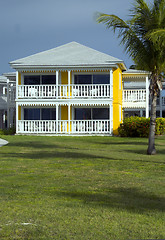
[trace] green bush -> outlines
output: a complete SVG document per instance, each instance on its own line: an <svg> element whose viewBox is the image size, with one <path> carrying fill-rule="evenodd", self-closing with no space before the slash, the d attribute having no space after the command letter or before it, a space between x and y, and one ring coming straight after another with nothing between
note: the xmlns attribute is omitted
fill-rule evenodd
<svg viewBox="0 0 165 240"><path fill-rule="evenodd" d="M162 135L165 131L165 118L157 118L156 121L156 127L155 134L158 135Z"/></svg>
<svg viewBox="0 0 165 240"><path fill-rule="evenodd" d="M122 124L120 125L119 130L119 135L122 137L148 137L149 135L150 118L140 117L127 117L129 118L125 118ZM156 121L156 125L155 134L158 135L162 135L165 131L165 119L163 118L157 118Z"/></svg>
<svg viewBox="0 0 165 240"><path fill-rule="evenodd" d="M13 127L14 128L4 129L0 129L0 135L14 135L16 133L16 129Z"/></svg>

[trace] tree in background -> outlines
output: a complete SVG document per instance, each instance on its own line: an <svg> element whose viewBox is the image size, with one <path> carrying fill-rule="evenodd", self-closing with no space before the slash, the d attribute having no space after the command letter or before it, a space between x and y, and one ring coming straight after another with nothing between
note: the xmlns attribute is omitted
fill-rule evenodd
<svg viewBox="0 0 165 240"><path fill-rule="evenodd" d="M156 154L155 143L155 132L156 110L156 103L157 95L159 91L165 70L165 0L154 0L152 5L147 4L144 0L135 0L133 7L130 11L130 20L125 21L115 15L110 15L102 13L98 13L96 22L105 24L108 29L112 28L115 34L117 30L118 38L122 39L120 43L124 45L126 53L131 57L135 64L137 69L145 70L151 72L150 81L150 88L151 108L150 129L148 145L147 154Z"/></svg>

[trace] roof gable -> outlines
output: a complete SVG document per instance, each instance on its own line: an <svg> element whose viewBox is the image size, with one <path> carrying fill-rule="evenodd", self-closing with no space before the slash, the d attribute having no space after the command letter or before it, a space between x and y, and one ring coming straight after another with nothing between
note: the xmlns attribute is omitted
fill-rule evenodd
<svg viewBox="0 0 165 240"><path fill-rule="evenodd" d="M17 66L21 66L19 67L26 66L54 66L58 67L67 66L91 66L102 65L102 66L114 64L119 63L123 63L123 61L111 56L95 50L91 48L87 47L76 42L73 42L66 44L50 50L42 52L23 58L10 62L10 63L13 68Z"/></svg>

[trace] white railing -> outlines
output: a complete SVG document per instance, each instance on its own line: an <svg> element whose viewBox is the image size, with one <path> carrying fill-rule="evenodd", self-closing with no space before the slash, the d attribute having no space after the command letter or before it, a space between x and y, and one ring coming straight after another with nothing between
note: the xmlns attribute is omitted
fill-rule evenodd
<svg viewBox="0 0 165 240"><path fill-rule="evenodd" d="M123 102L145 102L146 100L146 90L123 90Z"/></svg>
<svg viewBox="0 0 165 240"><path fill-rule="evenodd" d="M110 120L73 120L72 119L71 124L72 133L110 133Z"/></svg>
<svg viewBox="0 0 165 240"><path fill-rule="evenodd" d="M18 133L56 133L56 121L50 120L19 120L18 123Z"/></svg>
<svg viewBox="0 0 165 240"><path fill-rule="evenodd" d="M18 120L18 133L22 133L29 134L34 133L47 134L45 133L53 134L57 133L60 134L65 133L69 133L69 125L67 120L58 120L56 123L56 120ZM94 133L94 134L98 133L102 133L102 134L106 133L110 133L110 129L111 129L109 120L71 120L70 123L70 133L73 134L79 133L81 134L90 133Z"/></svg>
<svg viewBox="0 0 165 240"><path fill-rule="evenodd" d="M68 85L58 85L58 94L56 90L56 85L18 85L18 98L105 98L110 97L110 85L108 84L98 84L96 85L92 84L80 85L74 84L76 85L71 84L73 85L70 85L70 90Z"/></svg>
<svg viewBox="0 0 165 240"><path fill-rule="evenodd" d="M55 98L56 96L56 85L18 85L18 97L21 98Z"/></svg>
<svg viewBox="0 0 165 240"><path fill-rule="evenodd" d="M71 85L71 94L72 98L101 98L110 97L110 85L108 84L100 84L94 85L96 84L79 85L75 84L76 85Z"/></svg>

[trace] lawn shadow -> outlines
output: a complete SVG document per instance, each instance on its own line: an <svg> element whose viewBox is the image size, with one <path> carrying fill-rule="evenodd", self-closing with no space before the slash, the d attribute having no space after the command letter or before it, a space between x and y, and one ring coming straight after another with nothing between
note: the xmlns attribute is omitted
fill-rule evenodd
<svg viewBox="0 0 165 240"><path fill-rule="evenodd" d="M91 140L93 141L89 142L92 143L102 145L148 145L148 141L144 141L148 139L146 138L126 138L122 137L124 138L120 137L109 137L107 140L105 137L104 141L100 141L100 139L96 139L96 141Z"/></svg>
<svg viewBox="0 0 165 240"><path fill-rule="evenodd" d="M98 206L108 207L109 208L124 209L131 212L142 213L146 212L147 211L155 211L164 212L165 210L165 198L163 197L159 197L153 194L143 192L136 188L112 188L108 190L110 191L104 191L104 193L97 192L95 193L75 191L76 192L58 192L54 194L56 194L74 199L81 200L82 200L84 204L92 205L97 207Z"/></svg>
<svg viewBox="0 0 165 240"><path fill-rule="evenodd" d="M52 144L42 141L43 142L39 141L27 141L23 142L11 142L7 145L13 147L18 147L20 149L21 147L25 148L29 148L42 149L43 147L46 148L59 148L61 147L57 145L52 143Z"/></svg>
<svg viewBox="0 0 165 240"><path fill-rule="evenodd" d="M97 159L103 159L114 160L113 158L109 158L97 155L85 153L80 152L66 151L61 152L55 151L51 152L47 151L43 151L41 152L21 153L1 153L1 156L4 157L11 159L12 157L14 162L16 158L17 159L21 159L22 158L32 160L38 160L59 159L84 159L88 160Z"/></svg>

